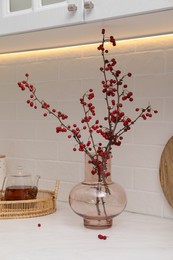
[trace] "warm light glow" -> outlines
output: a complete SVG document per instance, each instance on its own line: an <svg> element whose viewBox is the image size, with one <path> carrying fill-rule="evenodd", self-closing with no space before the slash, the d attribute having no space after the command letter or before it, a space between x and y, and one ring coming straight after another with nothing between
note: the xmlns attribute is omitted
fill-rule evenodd
<svg viewBox="0 0 173 260"><path fill-rule="evenodd" d="M148 36L135 38L120 40L116 42L126 42L135 41L150 40L151 39L152 40L156 39L156 40L160 38L161 40L161 38L165 38L165 39L169 37L171 37L169 38L173 37L173 34L171 33L169 34L158 35Z"/></svg>
<svg viewBox="0 0 173 260"><path fill-rule="evenodd" d="M14 58L19 58L25 56L25 57L37 54L38 55L45 54L43 55L50 54L48 55L55 53L55 52L62 53L69 51L69 52L78 50L82 49L82 48L86 50L90 48L97 48L97 47L100 42L96 42L98 43L85 44L69 46L53 48L41 49L32 50L22 51L12 52L8 53L4 53L0 54L2 60L3 56L5 58L9 57ZM136 38L117 40L116 42L120 44L127 43L125 44L132 43L142 43L151 44L158 43L158 41L163 41L173 40L173 34L163 34L165 35L161 35L149 36Z"/></svg>

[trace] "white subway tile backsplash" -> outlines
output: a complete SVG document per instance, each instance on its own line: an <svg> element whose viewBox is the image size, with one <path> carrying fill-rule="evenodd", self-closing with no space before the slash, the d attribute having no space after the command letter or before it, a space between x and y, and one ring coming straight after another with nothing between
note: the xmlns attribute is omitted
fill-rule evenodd
<svg viewBox="0 0 173 260"><path fill-rule="evenodd" d="M163 73L164 71L164 64L165 66L164 59L164 53L160 51L156 51L152 52L145 52L120 55L118 55L117 62L118 60L119 67L123 69L124 71L129 72L129 71L133 73L133 75L143 75L150 74Z"/></svg>
<svg viewBox="0 0 173 260"><path fill-rule="evenodd" d="M10 102L0 102L0 120L13 120L16 116L16 104L13 102L14 103Z"/></svg>
<svg viewBox="0 0 173 260"><path fill-rule="evenodd" d="M0 102L4 102L2 101L9 102L17 102L18 100L18 94L20 97L20 93L19 91L16 87L17 84L11 83L6 83L2 84L0 81Z"/></svg>
<svg viewBox="0 0 173 260"><path fill-rule="evenodd" d="M32 121L37 120L45 120L45 118L43 116L44 111L38 106L38 109L35 110L32 106L32 108L28 105L26 101L27 101L28 98L29 100L29 94L27 97L25 95L23 99L24 99L23 102L17 102L16 107L16 119L19 120L28 120ZM35 124L34 121L33 124Z"/></svg>
<svg viewBox="0 0 173 260"><path fill-rule="evenodd" d="M127 167L121 166L123 167L117 167L117 166L112 164L112 165L111 169L112 168L111 172L112 180L117 183L118 183L124 187L126 189L132 189L133 187L133 168L131 167Z"/></svg>
<svg viewBox="0 0 173 260"><path fill-rule="evenodd" d="M83 117L83 110L81 105L79 101L74 100L72 101L61 101L57 102L57 106L61 112L66 113L64 114L68 115L68 119L65 121L75 121L72 123L78 123Z"/></svg>
<svg viewBox="0 0 173 260"><path fill-rule="evenodd" d="M77 79L85 79L92 78L96 79L101 77L102 76L99 69L102 65L102 61L100 57L98 58L90 58L76 59L72 59L60 61L59 68L59 78L62 79L76 80Z"/></svg>
<svg viewBox="0 0 173 260"><path fill-rule="evenodd" d="M172 114L173 108L173 98L170 97L170 98L164 100L164 120L169 122L171 121L172 123L173 119L173 112Z"/></svg>
<svg viewBox="0 0 173 260"><path fill-rule="evenodd" d="M166 52L166 71L169 72L173 72L173 48L169 50Z"/></svg>
<svg viewBox="0 0 173 260"><path fill-rule="evenodd" d="M128 211L140 213L145 214L158 216L162 216L163 212L162 207L163 200L161 195L153 192L149 192L137 191L128 190L127 193L127 197L128 201L126 209Z"/></svg>
<svg viewBox="0 0 173 260"><path fill-rule="evenodd" d="M157 74L153 75L139 76L135 77L135 89L134 93L137 98L149 98L147 97L154 98L167 98L171 96L172 96L172 90L173 74L171 73L166 73L164 74Z"/></svg>
<svg viewBox="0 0 173 260"><path fill-rule="evenodd" d="M166 200L164 197L163 201L164 199L163 213L163 217L169 218L173 219L173 209Z"/></svg>
<svg viewBox="0 0 173 260"><path fill-rule="evenodd" d="M3 84L9 84L14 83L15 77L15 67L12 63L10 66L0 66L0 83Z"/></svg>
<svg viewBox="0 0 173 260"><path fill-rule="evenodd" d="M34 139L35 137L35 130L34 125L31 120L30 122L26 120L27 121L18 121L13 119L11 120L7 120L1 121L0 134L0 138L17 139Z"/></svg>
<svg viewBox="0 0 173 260"><path fill-rule="evenodd" d="M66 202L69 200L69 194L72 189L77 183L65 182L63 181L61 182L60 183L59 191L58 196L58 200Z"/></svg>
<svg viewBox="0 0 173 260"><path fill-rule="evenodd" d="M37 160L36 165L36 170L37 174L41 176L42 178L55 179L53 180L58 179L65 182L76 182L76 183L81 181L81 169L80 164L71 162L58 162L46 160L42 161Z"/></svg>
<svg viewBox="0 0 173 260"><path fill-rule="evenodd" d="M81 81L79 80L67 80L64 78L63 80L49 81L42 82L41 84L37 83L37 85L40 85L38 89L38 93L42 93L40 94L42 98L42 99L48 102L48 103L51 101L55 101L66 100L64 101L72 100L74 101L75 100L79 101L79 99L83 94L81 86ZM57 105L57 111L58 109L58 103Z"/></svg>
<svg viewBox="0 0 173 260"><path fill-rule="evenodd" d="M103 99L103 96L101 91L100 90L102 86L101 81L103 80L99 79L83 79L82 78L81 83L82 94L88 91L90 88L94 90L95 95L97 99Z"/></svg>
<svg viewBox="0 0 173 260"><path fill-rule="evenodd" d="M34 126L36 131L35 132L35 138L38 140L42 140L53 141L51 140L57 141L55 140L61 141L63 138L63 134L61 133L57 134L56 131L56 126L59 124L55 121L45 120L41 121L36 121L33 126Z"/></svg>
<svg viewBox="0 0 173 260"><path fill-rule="evenodd" d="M6 155L6 157L14 157L15 155L15 142L14 140L10 140L7 138L8 139L3 138L5 139L0 139L0 154Z"/></svg>
<svg viewBox="0 0 173 260"><path fill-rule="evenodd" d="M34 140L28 141L28 140L26 141L16 141L15 150L16 157L28 159L27 158L35 159L48 160L56 160L57 158L57 145L55 142L47 141L32 141Z"/></svg>
<svg viewBox="0 0 173 260"><path fill-rule="evenodd" d="M161 192L161 188L159 174L159 170L157 169L139 168L135 168L134 171L134 189L140 191L155 192L159 193Z"/></svg>
<svg viewBox="0 0 173 260"><path fill-rule="evenodd" d="M51 80L57 80L58 76L58 65L57 61L52 60L50 61L37 62L20 64L16 65L16 75L17 81L21 81L21 80L25 79L25 74L28 73L29 73L30 77L30 82L33 84L37 81L41 82Z"/></svg>
<svg viewBox="0 0 173 260"><path fill-rule="evenodd" d="M121 166L135 167L154 168L158 168L159 164L159 162L162 150L162 147L158 146L150 145L141 145L129 144L125 144L113 151L113 155L114 155L112 160L114 165Z"/></svg>
<svg viewBox="0 0 173 260"><path fill-rule="evenodd" d="M172 130L173 128L173 123L171 122L138 122L135 126L133 130L133 136L135 145L136 144L150 145L151 143L154 145L162 145L162 147L173 134Z"/></svg>
<svg viewBox="0 0 173 260"><path fill-rule="evenodd" d="M43 115L44 111L40 109L34 110L27 105L26 101L29 97L29 93L20 91L16 83L23 79L26 72L30 73L30 80L37 88L37 93L40 98L48 102L53 107L69 115L67 122L80 124L83 113L79 100L84 93L92 87L95 92L95 98L93 102L96 107L99 119L103 122L101 114L105 112L105 107L102 103L103 99L101 92L101 83L103 76L99 69L102 64L102 58L95 45L88 47L84 46L54 50L15 54L1 57L0 62L0 154L7 155L8 167L8 173L14 173L18 165L22 165L26 172L40 175L43 179L53 181L60 178L60 187L58 199L64 201L68 201L68 195L73 186L84 178L84 154L80 152L73 152L74 140L67 138L67 134L57 134L55 128L59 124L54 117L49 116L44 119ZM111 51L118 61L116 69L121 69L123 75L130 71L134 76L125 80L129 90L134 92L134 102L128 102L124 103L123 111L133 119L137 116L135 107L146 107L149 103L160 112L147 121L140 119L124 137L122 145L113 149L112 170L112 179L124 187L127 193L128 202L126 210L144 214L148 214L173 218L173 211L165 200L159 181L159 169L160 157L165 144L172 135L173 123L173 55L172 36L117 42L117 47L111 49L107 57L112 57ZM87 139L86 132L83 137Z"/></svg>
<svg viewBox="0 0 173 260"><path fill-rule="evenodd" d="M70 142L59 142L58 147L58 160L61 161L68 162L68 161L72 162L70 161L76 162L80 162L84 163L84 155L83 153L78 151L74 152L73 149L74 146L75 148L76 143L72 141Z"/></svg>

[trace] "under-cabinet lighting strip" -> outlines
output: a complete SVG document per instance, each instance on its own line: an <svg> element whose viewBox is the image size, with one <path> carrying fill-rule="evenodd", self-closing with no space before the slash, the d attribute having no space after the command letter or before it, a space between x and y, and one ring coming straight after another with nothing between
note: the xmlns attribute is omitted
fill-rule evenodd
<svg viewBox="0 0 173 260"><path fill-rule="evenodd" d="M37 52L45 52L61 50L63 51L63 49L66 50L66 49L75 48L91 46L96 46L100 44L100 42L94 42L90 43L85 43L73 45L62 46L56 47L48 47L36 49L27 50L17 51L12 52L0 53L0 56L7 56L21 54L21 55L24 54ZM132 38L122 39L116 40L116 42L123 42L138 41L148 39L155 39L164 37L173 37L173 33L169 33L167 34L162 34L158 35L146 36Z"/></svg>

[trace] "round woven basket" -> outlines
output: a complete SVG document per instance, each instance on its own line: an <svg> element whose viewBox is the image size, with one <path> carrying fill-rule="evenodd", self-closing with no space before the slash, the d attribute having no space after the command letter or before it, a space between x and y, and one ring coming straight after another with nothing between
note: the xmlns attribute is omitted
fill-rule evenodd
<svg viewBox="0 0 173 260"><path fill-rule="evenodd" d="M6 219L7 218L25 218L42 216L50 214L56 211L56 205L59 187L59 180L56 181L55 189L54 191L46 190L38 190L37 198L36 199L28 200L6 201L1 200L0 203L0 218Z"/></svg>

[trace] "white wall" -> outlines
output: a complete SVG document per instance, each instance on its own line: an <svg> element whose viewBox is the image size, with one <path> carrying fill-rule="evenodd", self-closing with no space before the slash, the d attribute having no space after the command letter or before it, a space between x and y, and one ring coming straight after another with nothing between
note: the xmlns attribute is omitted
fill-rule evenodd
<svg viewBox="0 0 173 260"><path fill-rule="evenodd" d="M26 103L29 94L18 89L17 82L23 79L23 75L27 72L31 75L30 78L37 88L40 96L57 108L69 114L71 122L79 122L82 114L79 103L79 99L84 91L93 87L98 95L96 99L96 106L100 108L100 96L99 92L101 77L99 70L101 59L95 46L72 48L21 54L5 55L0 55L0 154L6 154L7 158L8 173L15 172L17 165L22 164L26 171L35 174L40 174L42 177L61 180L59 200L67 201L70 189L78 182L83 179L83 154L72 152L74 142L61 135L55 134L56 120L49 117L45 119L40 110L32 110ZM134 92L135 101L131 107L147 105L149 100L155 109L159 110L159 114L148 121L140 121L134 126L133 130L126 135L123 145L115 149L112 168L112 174L113 180L119 182L126 190L128 198L127 210L142 213L173 218L173 211L164 198L159 179L159 167L160 157L165 144L172 135L173 127L173 36L165 37L118 42L117 47L112 50L116 56L120 69L125 72L133 72L133 78L128 79L129 85Z"/></svg>

